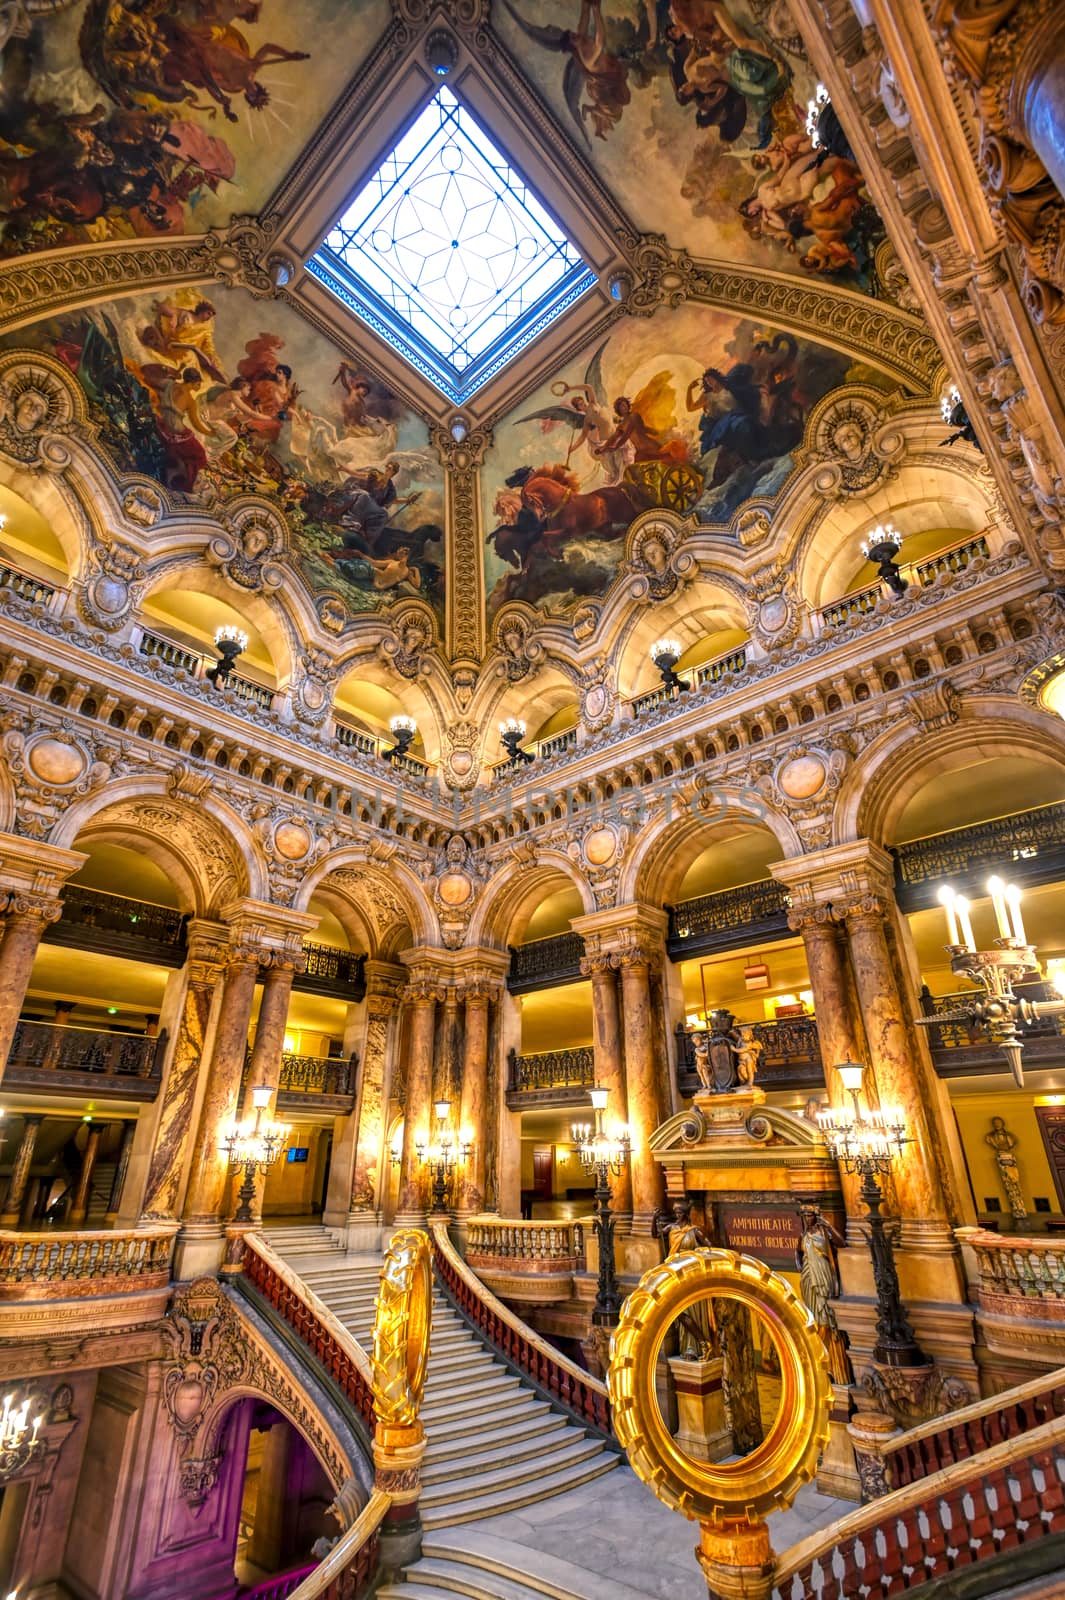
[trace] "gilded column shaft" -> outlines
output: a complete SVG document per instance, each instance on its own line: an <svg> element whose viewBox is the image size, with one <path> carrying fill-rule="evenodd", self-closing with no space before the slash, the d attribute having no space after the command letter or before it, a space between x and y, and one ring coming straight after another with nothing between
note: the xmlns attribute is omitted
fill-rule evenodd
<svg viewBox="0 0 1065 1600"><path fill-rule="evenodd" d="M581 965L582 973L591 977L594 1042L595 1082L609 1092L608 1107L615 1108L618 1115L623 1107L628 1118L628 1097L622 1048L622 1036L616 965L608 957L603 955L583 958ZM633 1206L631 1171L626 1167L612 1183L613 1208L620 1215L631 1213Z"/></svg>
<svg viewBox="0 0 1065 1600"><path fill-rule="evenodd" d="M227 1165L218 1145L222 1129L235 1119L239 1105L240 1088L258 968L259 952L240 949L232 954L226 973L219 1016L194 1146L184 1217L186 1222L216 1223L220 1216L227 1174Z"/></svg>

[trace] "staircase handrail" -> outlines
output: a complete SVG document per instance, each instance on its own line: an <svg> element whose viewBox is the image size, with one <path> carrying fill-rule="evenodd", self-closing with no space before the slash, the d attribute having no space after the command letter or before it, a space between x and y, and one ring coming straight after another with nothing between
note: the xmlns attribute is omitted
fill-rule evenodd
<svg viewBox="0 0 1065 1600"><path fill-rule="evenodd" d="M392 1503L392 1495L376 1488L359 1516L340 1538L326 1557L292 1594L289 1600L355 1600L366 1591L377 1569L377 1537L382 1523ZM350 1577L352 1583L340 1588L341 1583Z"/></svg>
<svg viewBox="0 0 1065 1600"><path fill-rule="evenodd" d="M446 1219L429 1218L437 1275L463 1316L520 1371L526 1374L536 1386L556 1399L583 1424L607 1438L613 1438L606 1385L573 1362L526 1323L490 1291L459 1254L450 1240Z"/></svg>
<svg viewBox="0 0 1065 1600"><path fill-rule="evenodd" d="M372 1435L375 1425L372 1370L369 1355L335 1314L272 1248L260 1234L249 1231L243 1237L245 1249L243 1271L246 1278L286 1321L352 1403Z"/></svg>
<svg viewBox="0 0 1065 1600"><path fill-rule="evenodd" d="M1056 1416L1065 1416L1065 1371L1063 1367L945 1414L929 1419L885 1441L881 1449L882 1458L892 1469L895 1487L917 1480L920 1475L912 1470L919 1465L924 1467L924 1477L956 1461L966 1459L1009 1438L1022 1436ZM1003 1426L1001 1438L983 1438L972 1448L975 1437L971 1427L991 1419L993 1425L1008 1412L1010 1425ZM929 1463L920 1447L930 1440L939 1440L948 1452L947 1459ZM1040 1403L1045 1401L1049 1415L1039 1415ZM917 1455L905 1463L903 1457L915 1450ZM900 1468L909 1475L900 1478ZM855 1420L861 1422L860 1412Z"/></svg>
<svg viewBox="0 0 1065 1600"><path fill-rule="evenodd" d="M973 1545L964 1543L966 1514L960 1503L962 1496L993 1488L998 1506L984 1540L993 1552L1005 1546L1005 1518L1010 1517L1012 1527L1023 1514L1023 1506L1015 1505L1007 1484L1007 1468L1039 1470L1047 1483L1044 1508L1053 1517L1050 1495L1056 1484L1058 1512L1065 1513L1065 1494L1052 1458L1065 1459L1065 1415L944 1468L873 1501L793 1545L776 1559L773 1576L772 1600L791 1600L793 1581L799 1573L803 1600L848 1600L861 1594L866 1580L858 1563L857 1544L867 1552L878 1582L896 1570L889 1565L892 1547L908 1571L902 1586L917 1588L934 1575L920 1554L924 1540L928 1540L931 1565L942 1552L946 1533L938 1508L945 1503L952 1514L949 1542L956 1545L950 1569L968 1565L977 1558ZM1037 1513L1029 1520L1025 1543L1052 1529ZM898 1552L897 1523L911 1512L914 1518L905 1530L913 1542L906 1541L904 1556ZM820 1565L825 1581L823 1588L814 1585L813 1563ZM877 1550L876 1532L886 1541L889 1557ZM838 1550L843 1567L842 1578L831 1559ZM928 1534L920 1531L919 1512L928 1520Z"/></svg>

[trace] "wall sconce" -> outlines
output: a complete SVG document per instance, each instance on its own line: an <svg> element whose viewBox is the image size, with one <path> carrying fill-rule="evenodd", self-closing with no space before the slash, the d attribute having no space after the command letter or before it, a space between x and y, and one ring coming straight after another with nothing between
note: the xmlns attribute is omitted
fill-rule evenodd
<svg viewBox="0 0 1065 1600"><path fill-rule="evenodd" d="M215 645L220 653L220 660L206 671L205 676L218 688L220 684L224 685L233 670L237 657L247 649L249 641L247 633L234 625L222 625L215 629L214 639Z"/></svg>
<svg viewBox="0 0 1065 1600"><path fill-rule="evenodd" d="M971 444L982 453L982 447L970 421L965 404L957 388L953 385L941 401L941 414L946 425L954 430L950 436L941 442L941 446L951 446L959 440Z"/></svg>
<svg viewBox="0 0 1065 1600"><path fill-rule="evenodd" d="M878 575L892 590L897 596L903 595L909 586L908 582L901 576L896 559L901 549L902 538L891 525L877 525L861 544L862 555L867 561L877 564Z"/></svg>
<svg viewBox="0 0 1065 1600"><path fill-rule="evenodd" d="M500 737L510 759L514 763L522 762L531 763L535 758L534 754L519 747L526 736L526 724L521 719L511 717L500 723Z"/></svg>
<svg viewBox="0 0 1065 1600"><path fill-rule="evenodd" d="M255 1118L253 1124L235 1124L220 1138L220 1147L230 1165L243 1168L244 1178L238 1193L239 1205L233 1220L240 1222L252 1222L251 1204L254 1198L257 1173L265 1174L285 1150L291 1130L289 1126L274 1122L263 1122L263 1113L269 1105L274 1091L267 1085L258 1085L252 1091Z"/></svg>
<svg viewBox="0 0 1065 1600"><path fill-rule="evenodd" d="M395 742L393 747L382 752L383 758L390 761L397 757L402 757L407 754L417 730L416 720L405 714L397 714L390 719L389 727Z"/></svg>
<svg viewBox="0 0 1065 1600"><path fill-rule="evenodd" d="M44 1444L38 1435L44 1419L43 1413L36 1416L31 1425L29 1418L31 1396L27 1395L18 1405L12 1392L4 1397L2 1414L0 1414L0 1480L9 1477L24 1470Z"/></svg>
<svg viewBox="0 0 1065 1600"><path fill-rule="evenodd" d="M667 690L687 691L691 685L676 674L675 667L683 651L680 642L671 638L663 638L656 641L651 647L650 653L652 661L659 670L663 685Z"/></svg>

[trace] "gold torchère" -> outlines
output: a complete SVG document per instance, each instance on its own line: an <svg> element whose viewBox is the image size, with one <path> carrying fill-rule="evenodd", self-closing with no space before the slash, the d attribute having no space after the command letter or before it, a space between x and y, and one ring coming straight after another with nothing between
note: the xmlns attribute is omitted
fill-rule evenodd
<svg viewBox="0 0 1065 1600"><path fill-rule="evenodd" d="M765 1600L772 1587L773 1557L765 1515L788 1507L801 1485L814 1479L820 1454L828 1439L831 1396L825 1352L810 1314L788 1283L756 1259L720 1248L681 1252L647 1271L626 1301L611 1343L611 1359L607 1378L614 1430L635 1472L667 1506L701 1523L701 1537L696 1553L712 1593L733 1600ZM666 1334L679 1316L706 1299L738 1301L768 1328L780 1365L781 1395L776 1417L760 1445L738 1462L701 1461L683 1450L667 1428L655 1392L655 1370Z"/></svg>
<svg viewBox="0 0 1065 1600"><path fill-rule="evenodd" d="M432 1270L429 1240L419 1229L402 1229L393 1234L383 1265L375 1311L371 1360L376 1422L373 1446L376 1490L388 1493L392 1503L382 1525L382 1553L388 1552L387 1566L403 1566L420 1554L421 1526L418 1511L421 1465L427 1443L419 1415L423 1395L431 1338Z"/></svg>

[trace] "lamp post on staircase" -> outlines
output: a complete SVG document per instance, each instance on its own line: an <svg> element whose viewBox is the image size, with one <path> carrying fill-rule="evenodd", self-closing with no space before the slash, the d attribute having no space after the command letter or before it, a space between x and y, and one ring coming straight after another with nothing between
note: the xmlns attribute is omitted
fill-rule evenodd
<svg viewBox="0 0 1065 1600"><path fill-rule="evenodd" d="M628 1129L620 1128L609 1137L604 1130L604 1116L609 1090L597 1087L589 1091L595 1115L595 1124L573 1123L572 1130L576 1151L585 1170L596 1174L594 1227L598 1243L598 1273L597 1292L592 1315L592 1327L609 1328L617 1324L622 1298L617 1279L614 1246L615 1221L610 1208L611 1197L610 1175L619 1176L632 1153Z"/></svg>

